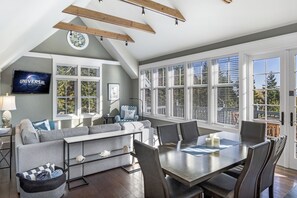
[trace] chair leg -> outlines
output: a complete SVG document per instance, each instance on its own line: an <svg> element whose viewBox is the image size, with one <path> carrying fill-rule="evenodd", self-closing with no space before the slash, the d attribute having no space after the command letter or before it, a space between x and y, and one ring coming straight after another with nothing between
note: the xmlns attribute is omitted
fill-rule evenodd
<svg viewBox="0 0 297 198"><path fill-rule="evenodd" d="M274 196L274 192L273 191L274 187L273 189L273 183L270 187L269 185L269 198L273 198Z"/></svg>

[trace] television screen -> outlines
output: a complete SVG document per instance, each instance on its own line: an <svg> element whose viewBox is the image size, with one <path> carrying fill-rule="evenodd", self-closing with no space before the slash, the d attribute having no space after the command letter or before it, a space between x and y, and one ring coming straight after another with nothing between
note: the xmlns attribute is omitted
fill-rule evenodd
<svg viewBox="0 0 297 198"><path fill-rule="evenodd" d="M15 70L14 73L12 91L12 93L37 93L44 94L49 93L51 77L50 73L30 72L27 71Z"/></svg>

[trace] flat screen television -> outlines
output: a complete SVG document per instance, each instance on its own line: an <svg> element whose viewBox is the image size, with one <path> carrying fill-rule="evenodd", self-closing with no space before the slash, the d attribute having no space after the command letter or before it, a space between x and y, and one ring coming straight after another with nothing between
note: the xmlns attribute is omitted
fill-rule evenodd
<svg viewBox="0 0 297 198"><path fill-rule="evenodd" d="M49 92L50 87L51 75L50 73L32 72L19 70L15 70L14 72L12 89L12 93L23 93L42 94L48 94Z"/></svg>

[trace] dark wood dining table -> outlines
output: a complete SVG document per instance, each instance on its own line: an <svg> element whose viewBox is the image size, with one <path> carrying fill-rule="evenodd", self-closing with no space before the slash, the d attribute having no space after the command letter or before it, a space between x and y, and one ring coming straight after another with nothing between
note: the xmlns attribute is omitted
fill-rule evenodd
<svg viewBox="0 0 297 198"><path fill-rule="evenodd" d="M190 187L200 183L209 179L214 176L240 164L244 162L247 156L248 148L249 146L257 144L257 142L249 141L242 141L239 133L223 132L219 132L215 133L217 137L220 137L220 140L224 139L231 140L238 143L223 149L219 149L215 152L198 155L194 155L183 151L185 149L194 147L198 145L205 145L205 139L209 135L200 136L192 141L185 142L180 140L178 143L173 143L159 146L159 154L161 166L164 172L168 175L172 177L182 183Z"/></svg>

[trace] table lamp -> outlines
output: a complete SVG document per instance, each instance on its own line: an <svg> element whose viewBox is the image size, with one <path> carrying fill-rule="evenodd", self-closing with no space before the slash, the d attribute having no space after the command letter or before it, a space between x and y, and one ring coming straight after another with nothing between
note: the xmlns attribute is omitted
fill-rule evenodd
<svg viewBox="0 0 297 198"><path fill-rule="evenodd" d="M3 126L6 127L10 127L10 121L12 117L10 110L16 110L15 100L15 96L8 96L8 93L6 93L6 96L0 96L0 110L4 110L2 117Z"/></svg>

